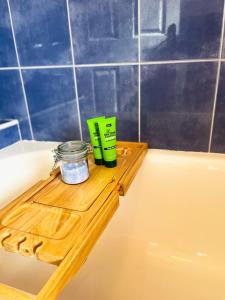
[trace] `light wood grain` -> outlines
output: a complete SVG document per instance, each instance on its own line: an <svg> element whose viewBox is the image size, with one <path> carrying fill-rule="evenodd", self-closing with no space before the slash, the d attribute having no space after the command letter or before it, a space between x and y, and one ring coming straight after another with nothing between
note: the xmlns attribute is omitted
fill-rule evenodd
<svg viewBox="0 0 225 300"><path fill-rule="evenodd" d="M95 166L91 168L90 174L90 178L85 182L81 184L73 185L68 185L63 183L60 176L57 177L41 191L30 199L31 201L51 206L59 207L76 211L87 211L105 187L112 181L113 173L111 172L105 172L105 167L100 166L98 167Z"/></svg>
<svg viewBox="0 0 225 300"><path fill-rule="evenodd" d="M108 200L102 208L98 213L93 221L89 225L80 237L78 241L70 251L58 268L41 291L37 297L37 300L51 299L55 299L65 285L84 263L89 253L107 224L113 215L117 208L119 204L119 197L117 192L113 192L108 199Z"/></svg>
<svg viewBox="0 0 225 300"><path fill-rule="evenodd" d="M88 254L114 213L118 206L119 200L119 194L124 195L128 189L144 157L148 145L144 143L119 142L117 146L117 167L110 169L103 166L95 166L92 154L89 158L90 178L85 182L78 185L68 185L62 182L59 168L55 170L47 180L41 181L0 211L0 249L2 246L5 250L19 253L25 256L35 256L42 261L58 265L57 270L49 280L35 299L41 300L47 299L48 300L55 299L68 280L77 272L86 259ZM9 298L10 288L6 287L8 299L16 299L18 291L12 290L12 298ZM35 298L20 298L23 299L33 299Z"/></svg>
<svg viewBox="0 0 225 300"><path fill-rule="evenodd" d="M34 300L35 298L35 296L24 292L20 290L13 288L3 284L0 284L0 300Z"/></svg>
<svg viewBox="0 0 225 300"><path fill-rule="evenodd" d="M42 237L59 240L64 239L69 232L74 229L80 218L78 215L72 214L68 211L60 208L55 207L51 207L44 205L33 204L29 204L31 203L22 205L15 209L5 217L2 221L2 225L6 227L24 232L29 233Z"/></svg>
<svg viewBox="0 0 225 300"><path fill-rule="evenodd" d="M125 174L124 174L120 180L120 185L119 192L121 196L124 196L128 190L140 166L141 165L146 154L148 149L144 147L143 147L141 152L140 153L140 154L133 164L129 168Z"/></svg>

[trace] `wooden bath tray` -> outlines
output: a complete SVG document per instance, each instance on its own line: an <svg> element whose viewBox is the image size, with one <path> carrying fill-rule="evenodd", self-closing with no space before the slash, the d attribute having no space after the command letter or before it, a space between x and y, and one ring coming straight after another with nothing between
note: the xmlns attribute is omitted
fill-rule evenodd
<svg viewBox="0 0 225 300"><path fill-rule="evenodd" d="M84 183L77 185L68 185L62 182L59 168L54 171L47 180L41 181L27 191L0 211L0 247L12 252L17 252L25 256L35 256L40 260L49 263L58 265L58 268L37 296L29 295L25 293L0 284L0 299L55 299L60 291L71 277L76 272L86 259L88 254L98 238L117 208L119 203L119 195L125 194L141 163L147 150L147 144L143 143L122 142L118 142L117 147L118 157L117 155L118 167L110 169L103 166L95 166L92 154L89 157L90 178Z"/></svg>

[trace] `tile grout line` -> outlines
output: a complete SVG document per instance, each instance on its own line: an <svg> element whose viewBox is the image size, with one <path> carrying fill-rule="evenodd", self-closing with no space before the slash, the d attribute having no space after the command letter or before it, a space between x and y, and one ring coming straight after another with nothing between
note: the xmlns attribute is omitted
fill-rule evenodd
<svg viewBox="0 0 225 300"><path fill-rule="evenodd" d="M67 68L71 68L74 66L71 64L67 64L69 65L50 65L44 66L46 65L42 66L21 66L21 69L26 70L41 69L54 69Z"/></svg>
<svg viewBox="0 0 225 300"><path fill-rule="evenodd" d="M208 150L209 154L211 152L212 144L212 138L214 129L215 115L216 111L217 101L219 86L220 75L221 67L222 58L223 42L225 27L225 2L224 4L223 11L223 15L221 29L220 47L219 52L219 57L217 69L216 80L215 87L215 91L213 103L212 117L211 119L210 134L209 139Z"/></svg>
<svg viewBox="0 0 225 300"><path fill-rule="evenodd" d="M141 0L138 0L138 140L140 143L141 139L141 34L141 10L140 6L141 4Z"/></svg>
<svg viewBox="0 0 225 300"><path fill-rule="evenodd" d="M69 0L66 0L67 12L68 22L70 41L71 52L72 60L73 75L74 83L74 87L76 102L77 111L79 128L80 133L80 137L82 141L83 139L82 129L81 122L81 117L80 112L79 99L77 83L77 79L75 67L75 61L73 45L73 41L71 25L70 13L69 6Z"/></svg>
<svg viewBox="0 0 225 300"><path fill-rule="evenodd" d="M102 67L106 67L121 66L129 66L134 65L132 66L138 65L138 62L117 62L113 63L106 63L90 64L76 64L75 67L80 68Z"/></svg>
<svg viewBox="0 0 225 300"><path fill-rule="evenodd" d="M176 60L160 61L152 61L140 62L141 65L152 65L169 64L178 64L189 63L193 63L210 62L217 62L220 60L217 58L210 58L208 59L193 59L187 60L189 59L185 60Z"/></svg>
<svg viewBox="0 0 225 300"><path fill-rule="evenodd" d="M33 130L31 122L29 108L26 93L24 85L23 77L21 67L20 62L17 45L15 34L12 17L10 4L9 1L10 0L7 0L7 4L9 13L10 22L12 33L15 50L18 67L19 74L21 82L23 96L24 98L25 106L28 119L28 122L31 135L31 138L34 139Z"/></svg>
<svg viewBox="0 0 225 300"><path fill-rule="evenodd" d="M22 140L22 136L20 126L18 121L17 126L20 139L21 142Z"/></svg>
<svg viewBox="0 0 225 300"><path fill-rule="evenodd" d="M44 69L51 69L70 68L74 68L72 67L79 68L100 67L122 66L128 66L132 65L136 66L141 65L150 65L171 64L175 64L190 63L211 62L215 62L224 61L225 63L225 59L221 58L222 59L214 58L210 59L200 59L180 60L176 60L160 61L156 61L136 62L127 62L109 63L89 64L78 64L58 65L52 65L32 66L24 66L16 67L18 66L10 67L0 67L0 71L15 70L19 70L19 69L23 70Z"/></svg>

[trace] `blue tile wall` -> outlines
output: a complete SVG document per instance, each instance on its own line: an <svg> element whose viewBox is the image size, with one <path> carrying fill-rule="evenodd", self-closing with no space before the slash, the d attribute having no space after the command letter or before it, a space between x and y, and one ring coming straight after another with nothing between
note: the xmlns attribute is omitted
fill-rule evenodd
<svg viewBox="0 0 225 300"><path fill-rule="evenodd" d="M0 73L0 119L18 119L21 129L23 139L31 139L31 134L28 121L28 116L24 99L22 91L21 82L18 70L2 70Z"/></svg>
<svg viewBox="0 0 225 300"><path fill-rule="evenodd" d="M100 67L92 68L79 68L77 72L79 95L79 101L81 114L81 118L84 137L87 141L89 138L87 130L86 121L89 118L100 115L110 116L111 115L116 115L117 117L118 139L137 141L138 139L138 71L136 66L122 66L120 67L110 67L104 68Z"/></svg>
<svg viewBox="0 0 225 300"><path fill-rule="evenodd" d="M90 63L129 62L137 61L138 55L137 17L137 7L135 0L97 0L93 1L87 0L72 0L70 3L71 13L72 29L74 40L75 61L79 64Z"/></svg>
<svg viewBox="0 0 225 300"><path fill-rule="evenodd" d="M221 152L225 153L225 102L225 62L223 62L221 66L221 70L219 86L217 101L216 112L215 116L214 129L213 139L212 146L212 151L215 152Z"/></svg>
<svg viewBox="0 0 225 300"><path fill-rule="evenodd" d="M19 134L18 127L19 126L15 125L4 129L0 129L0 149L1 149L14 143L20 140L20 136ZM0 123L1 125L1 121Z"/></svg>
<svg viewBox="0 0 225 300"><path fill-rule="evenodd" d="M142 61L157 60L191 59L217 57L219 49L223 8L224 0L218 0L214 1L208 0L158 0L141 0L141 57Z"/></svg>
<svg viewBox="0 0 225 300"><path fill-rule="evenodd" d="M0 1L0 53L0 67L16 66L17 65L15 49L13 39L12 31L10 23L9 13L7 3L6 1Z"/></svg>
<svg viewBox="0 0 225 300"><path fill-rule="evenodd" d="M68 139L71 140L80 138L78 123L77 110L74 89L73 74L71 69L47 69L43 70L24 70L23 72L24 82L27 93L27 98L30 114L31 122L35 139L40 140L45 140L64 141Z"/></svg>
<svg viewBox="0 0 225 300"><path fill-rule="evenodd" d="M52 65L56 64L61 65L71 63L71 56L66 5L66 1L61 0L57 1L36 0L32 1L26 0L10 0L13 21L21 65L27 66L46 65Z"/></svg>
<svg viewBox="0 0 225 300"><path fill-rule="evenodd" d="M141 125L142 139L149 142L153 148L188 150L201 151L207 151L211 121L211 114L213 106L213 99L217 64L211 63L193 63L154 65L143 66L141 71L141 97L142 101L141 116Z"/></svg>
<svg viewBox="0 0 225 300"><path fill-rule="evenodd" d="M179 150L225 152L225 78L225 40L222 36L224 0L67 0L7 0L0 0L0 119L12 118L18 119L23 139L30 139L63 141L82 138L89 140L86 123L87 118L102 115L117 115L118 139L149 142L152 148L174 149Z"/></svg>

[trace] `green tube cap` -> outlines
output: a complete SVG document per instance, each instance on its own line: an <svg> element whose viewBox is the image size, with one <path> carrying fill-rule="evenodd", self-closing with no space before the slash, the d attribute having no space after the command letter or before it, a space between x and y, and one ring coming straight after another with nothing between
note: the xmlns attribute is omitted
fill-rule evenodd
<svg viewBox="0 0 225 300"><path fill-rule="evenodd" d="M117 166L117 160L113 160L115 161L105 161L104 163L107 168L113 168Z"/></svg>
<svg viewBox="0 0 225 300"><path fill-rule="evenodd" d="M95 159L95 164L98 165L104 165L104 160L102 159Z"/></svg>

